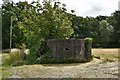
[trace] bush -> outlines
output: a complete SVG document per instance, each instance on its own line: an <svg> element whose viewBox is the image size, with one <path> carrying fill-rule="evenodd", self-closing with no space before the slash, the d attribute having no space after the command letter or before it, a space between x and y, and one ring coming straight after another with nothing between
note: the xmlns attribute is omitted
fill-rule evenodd
<svg viewBox="0 0 120 80"><path fill-rule="evenodd" d="M36 60L41 57L41 56L47 54L45 53L49 53L49 49L46 44L46 41L44 39L40 38L38 37L40 36L31 36L30 40L29 41L29 47L30 53L27 55L26 60L27 64L32 64L36 63Z"/></svg>
<svg viewBox="0 0 120 80"><path fill-rule="evenodd" d="M23 51L18 52L10 53L9 52L10 58L9 63L11 64L9 65L17 66L25 64L24 63L25 53L24 55Z"/></svg>
<svg viewBox="0 0 120 80"><path fill-rule="evenodd" d="M9 53L10 55L10 59L13 61L23 60L24 54L23 54L20 52L15 52L13 53Z"/></svg>
<svg viewBox="0 0 120 80"><path fill-rule="evenodd" d="M92 43L93 39L91 38L86 38L84 39L85 41L85 54L86 58L91 58L92 59L91 51L92 47Z"/></svg>
<svg viewBox="0 0 120 80"><path fill-rule="evenodd" d="M56 58L44 58L40 59L40 57L37 61L37 63L42 64L54 64L58 63L56 64L61 63L59 64L64 63L66 64L67 62L68 64L71 63L83 63L91 61L89 60L85 60L87 59L81 60L77 59L79 60L68 58L62 58L64 59Z"/></svg>
<svg viewBox="0 0 120 80"><path fill-rule="evenodd" d="M18 61L20 60L16 61L13 63L12 62L12 66L21 66L25 64L25 62L23 61Z"/></svg>
<svg viewBox="0 0 120 80"><path fill-rule="evenodd" d="M50 56L46 55L43 55L37 59L36 62L36 63L41 64L50 64L63 63L78 63L82 62L80 63L89 62L91 59L86 60L88 59L84 59L80 60L82 59L78 59L68 58L70 57L66 58L54 58Z"/></svg>

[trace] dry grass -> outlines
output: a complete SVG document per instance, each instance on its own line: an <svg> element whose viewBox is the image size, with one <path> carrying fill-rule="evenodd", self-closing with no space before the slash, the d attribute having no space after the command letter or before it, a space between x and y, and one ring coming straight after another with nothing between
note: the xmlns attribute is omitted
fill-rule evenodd
<svg viewBox="0 0 120 80"><path fill-rule="evenodd" d="M120 51L120 48L101 48L103 49L99 48L93 48L92 50L92 54L105 54L109 55L118 56L118 52ZM120 56L120 55L119 54L119 56Z"/></svg>
<svg viewBox="0 0 120 80"><path fill-rule="evenodd" d="M93 48L92 51L92 55L94 55L96 57L104 58L104 59L112 61L114 59L115 60L120 58L120 48L103 48L105 49L101 48L103 49L99 48Z"/></svg>

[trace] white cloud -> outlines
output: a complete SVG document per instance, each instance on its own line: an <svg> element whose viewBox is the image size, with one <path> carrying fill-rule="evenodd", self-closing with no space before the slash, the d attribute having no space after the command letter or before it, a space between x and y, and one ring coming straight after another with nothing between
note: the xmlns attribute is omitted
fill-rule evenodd
<svg viewBox="0 0 120 80"><path fill-rule="evenodd" d="M62 2L66 4L67 5L67 9L70 10L71 9L75 10L75 14L79 16L93 16L104 15L108 15L108 16L112 14L110 13L112 13L116 10L118 10L118 1L120 0L108 0L110 1L106 0L59 0Z"/></svg>
<svg viewBox="0 0 120 80"><path fill-rule="evenodd" d="M66 7L69 13L71 9L72 10L75 10L75 14L79 16L85 16L83 17L88 16L92 16L105 15L110 16L111 14L112 13L116 11L114 10L118 10L118 1L120 0L59 0L60 2L66 4L67 6ZM15 2L22 1L26 1L24 0L12 0ZM30 3L32 1L38 1L36 0L25 0L28 1ZM42 0L41 0L39 1L44 1Z"/></svg>
<svg viewBox="0 0 120 80"><path fill-rule="evenodd" d="M118 7L119 12L120 10L120 2L119 0Z"/></svg>

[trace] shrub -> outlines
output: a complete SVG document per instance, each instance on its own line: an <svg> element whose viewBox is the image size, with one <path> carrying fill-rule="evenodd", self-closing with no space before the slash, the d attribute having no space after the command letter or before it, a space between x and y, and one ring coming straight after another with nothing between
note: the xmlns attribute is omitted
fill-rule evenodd
<svg viewBox="0 0 120 80"><path fill-rule="evenodd" d="M93 39L91 38L86 38L84 39L85 41L85 54L86 58L91 58L92 60L91 51L92 47L92 43Z"/></svg>
<svg viewBox="0 0 120 80"><path fill-rule="evenodd" d="M25 64L24 63L25 53L24 55L23 51L21 51L19 52L9 53L10 57L9 62L10 65L17 66Z"/></svg>
<svg viewBox="0 0 120 80"><path fill-rule="evenodd" d="M23 61L18 61L20 60L16 61L13 63L12 62L12 66L20 66L25 64L25 62Z"/></svg>
<svg viewBox="0 0 120 80"><path fill-rule="evenodd" d="M13 53L8 53L10 54L10 58L13 62L14 61L22 60L23 55L19 52L15 52Z"/></svg>
<svg viewBox="0 0 120 80"><path fill-rule="evenodd" d="M85 60L87 59L81 59L83 60L79 59L69 58L70 57L66 58L68 57L64 58L54 58L50 56L46 55L43 55L37 59L36 62L36 63L43 64L50 64L63 63L77 63L82 62L80 63L88 62L92 59Z"/></svg>
<svg viewBox="0 0 120 80"><path fill-rule="evenodd" d="M30 53L27 55L26 60L27 65L28 64L32 64L36 63L36 60L41 57L43 56L41 55L44 55L49 52L49 48L47 47L46 42L44 39L40 38L38 37L40 36L31 36L29 42L29 47Z"/></svg>

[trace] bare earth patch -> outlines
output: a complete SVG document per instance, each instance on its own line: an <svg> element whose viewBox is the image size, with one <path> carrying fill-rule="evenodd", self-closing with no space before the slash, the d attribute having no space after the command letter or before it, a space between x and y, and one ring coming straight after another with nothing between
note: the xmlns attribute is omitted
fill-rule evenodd
<svg viewBox="0 0 120 80"><path fill-rule="evenodd" d="M117 77L118 71L118 64L117 60L116 62L107 62L103 63L102 60L98 59L93 59L93 61L86 63L69 64L51 64L47 65L49 64L37 65L27 65L16 67L14 67L8 70L9 71L11 75L10 74L9 78L117 78L118 76Z"/></svg>

